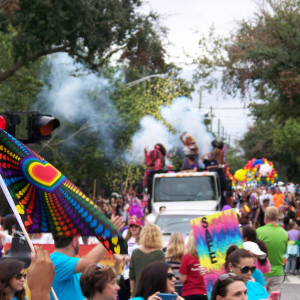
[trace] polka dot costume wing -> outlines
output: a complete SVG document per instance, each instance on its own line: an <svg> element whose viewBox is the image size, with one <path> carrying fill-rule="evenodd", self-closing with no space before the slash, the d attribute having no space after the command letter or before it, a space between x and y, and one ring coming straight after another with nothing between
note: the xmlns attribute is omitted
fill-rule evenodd
<svg viewBox="0 0 300 300"><path fill-rule="evenodd" d="M57 169L48 162L26 146L6 132L0 129L0 172L20 214L26 228L29 233L50 232L67 236L73 235L92 236L96 236L103 245L112 253L127 253L127 248L126 241L122 237L120 233L105 216L101 213L96 205L79 189L71 182Z"/></svg>

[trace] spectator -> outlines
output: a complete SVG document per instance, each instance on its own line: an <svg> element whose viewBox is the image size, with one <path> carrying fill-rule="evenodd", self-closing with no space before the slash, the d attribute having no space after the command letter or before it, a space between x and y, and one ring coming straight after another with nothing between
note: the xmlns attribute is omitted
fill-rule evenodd
<svg viewBox="0 0 300 300"><path fill-rule="evenodd" d="M280 189L278 187L276 191L276 192L273 196L272 200L274 203L275 207L279 208L281 206L283 207L285 203L284 202L284 195Z"/></svg>
<svg viewBox="0 0 300 300"><path fill-rule="evenodd" d="M185 300L206 300L207 298L206 294L207 294L205 285L204 280L202 275L203 269L201 269L198 256L197 249L194 237L193 232L190 232L188 240L188 246L187 253L183 256L181 264L179 271L180 275L180 279L183 283L182 294Z"/></svg>
<svg viewBox="0 0 300 300"><path fill-rule="evenodd" d="M211 296L211 300L246 300L248 299L247 294L247 289L244 282L242 277L237 275L233 273L227 273L229 274L224 274L220 275L217 281L215 282Z"/></svg>
<svg viewBox="0 0 300 300"><path fill-rule="evenodd" d="M102 203L101 210L102 213L109 219L111 218L112 214L112 209L110 205L106 203Z"/></svg>
<svg viewBox="0 0 300 300"><path fill-rule="evenodd" d="M55 268L55 276L53 282L53 287L59 300L83 300L84 297L81 291L79 281L80 273L84 271L90 264L98 263L103 257L107 251L105 247L100 242L82 258L74 257L78 254L79 248L79 237L69 236L70 237L54 235L55 250L50 256ZM120 229L124 224L121 218L116 217L113 221L116 228Z"/></svg>
<svg viewBox="0 0 300 300"><path fill-rule="evenodd" d="M291 272L292 275L296 275L297 258L299 257L299 246L294 244L295 245L290 244L287 246L287 250L286 254L287 260L285 268L285 273L288 274ZM289 229L287 233L288 235L288 240L291 241L299 241L300 239L300 232L298 228L298 224L296 222L292 221L289 225Z"/></svg>
<svg viewBox="0 0 300 300"><path fill-rule="evenodd" d="M159 213L160 213L167 210L166 206L160 206L159 209Z"/></svg>
<svg viewBox="0 0 300 300"><path fill-rule="evenodd" d="M244 248L252 253L254 260L255 264L259 258L261 259L265 259L267 256L267 254L261 250L257 244L254 242L248 241L243 243ZM257 268L256 269L253 273L252 276L255 281L256 282L260 283L263 286L265 286L265 280L262 272Z"/></svg>
<svg viewBox="0 0 300 300"><path fill-rule="evenodd" d="M130 262L130 258L134 250L138 247L142 225L140 220L136 218L131 218L129 222L129 228L125 231L123 232L123 236L127 242L128 248L128 255L124 255L124 261L123 270L120 279L119 283L120 285L120 290L118 291L119 299L122 300L127 300L129 299L131 295L130 291L129 268Z"/></svg>
<svg viewBox="0 0 300 300"><path fill-rule="evenodd" d="M3 231L0 232L0 242L2 250L4 249L5 244L10 243L12 242L12 238L14 233L16 224L16 220L14 215L7 215L3 220Z"/></svg>
<svg viewBox="0 0 300 300"><path fill-rule="evenodd" d="M140 277L143 270L146 266L152 262L157 261L165 261L165 256L163 251L161 250L163 246L162 243L163 243L162 234L159 227L154 224L148 224L141 230L140 244L141 246L133 251L130 261L129 273L130 281L131 293L135 294L137 286L138 286Z"/></svg>
<svg viewBox="0 0 300 300"><path fill-rule="evenodd" d="M237 245L232 245L227 249L226 256L225 268L227 272L233 273L243 278L247 288L247 294L249 300L259 300L268 298L268 293L264 287L260 284L256 282L251 281L252 275L256 268L254 265L254 260L252 254L248 250L244 249L238 249Z"/></svg>
<svg viewBox="0 0 300 300"><path fill-rule="evenodd" d="M256 232L254 228L248 225L249 226L246 226L242 227L242 237L244 242L250 241L256 243L262 252L263 251L266 255L266 257L264 258L258 256L258 258L255 263L256 268L260 270L263 274L271 271L270 263L268 257L267 258L268 253L268 249L263 241L257 239L257 237Z"/></svg>
<svg viewBox="0 0 300 300"><path fill-rule="evenodd" d="M259 226L260 228L260 226L264 226L265 224L264 220L265 212L266 209L269 205L270 200L267 198L266 198L261 201L263 201L263 205L261 206L260 204L259 208L257 218Z"/></svg>
<svg viewBox="0 0 300 300"><path fill-rule="evenodd" d="M80 278L80 286L83 294L86 298L86 300L95 300L99 299L108 300L117 300L118 296L119 285L117 283L117 274L114 269L108 266L103 267L98 264L92 264L83 272Z"/></svg>
<svg viewBox="0 0 300 300"><path fill-rule="evenodd" d="M271 271L268 273L264 273L265 277L267 289L269 293L273 291L280 291L283 283L283 273L284 257L287 248L288 236L285 230L277 224L279 213L278 208L274 206L271 206L266 209L265 214L265 225L257 229L257 237L265 243L268 249L268 256L270 261L271 267Z"/></svg>
<svg viewBox="0 0 300 300"><path fill-rule="evenodd" d="M0 262L0 299L24 300L28 298L25 297L25 290L24 286L26 277L24 270L25 263L16 259L3 258Z"/></svg>
<svg viewBox="0 0 300 300"><path fill-rule="evenodd" d="M174 285L175 281L175 276L172 271L172 270L167 262L157 261L147 265L144 269L141 275L140 279L135 295L136 298L133 298L133 300L151 300L160 299L158 295L160 293L175 293L175 289ZM177 295L176 300L184 300L183 298Z"/></svg>
<svg viewBox="0 0 300 300"><path fill-rule="evenodd" d="M182 293L182 289L183 285L179 278L180 277L179 270L182 260L182 259L186 252L185 242L182 234L178 232L174 232L173 234L172 232L166 251L166 260L169 264L172 269L174 274L176 278L175 287L176 291L180 296Z"/></svg>

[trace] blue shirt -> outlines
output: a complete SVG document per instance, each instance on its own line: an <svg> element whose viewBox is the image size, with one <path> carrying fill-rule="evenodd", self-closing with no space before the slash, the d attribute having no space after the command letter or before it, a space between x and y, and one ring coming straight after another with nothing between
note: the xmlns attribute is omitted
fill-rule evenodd
<svg viewBox="0 0 300 300"><path fill-rule="evenodd" d="M77 264L80 259L75 257L70 257L64 254L57 252L53 252L50 257L55 267L55 274L52 286L59 300L84 300L85 298L81 291L79 280L81 273L74 273ZM52 294L50 299L53 299Z"/></svg>
<svg viewBox="0 0 300 300"><path fill-rule="evenodd" d="M266 299L269 297L268 293L264 287L260 284L256 282L248 281L246 285L247 289L247 292L248 300L257 300Z"/></svg>
<svg viewBox="0 0 300 300"><path fill-rule="evenodd" d="M261 271L257 269L256 269L252 275L252 276L255 280L255 282L257 282L261 284L263 287L266 283L264 277Z"/></svg>

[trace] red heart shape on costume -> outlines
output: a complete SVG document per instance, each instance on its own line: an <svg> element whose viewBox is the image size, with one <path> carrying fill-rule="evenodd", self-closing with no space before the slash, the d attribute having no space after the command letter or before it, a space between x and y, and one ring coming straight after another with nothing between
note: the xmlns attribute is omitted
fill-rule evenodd
<svg viewBox="0 0 300 300"><path fill-rule="evenodd" d="M66 179L64 175L47 161L43 161L35 157L27 157L21 161L21 169L23 173L30 183L31 183L35 186L44 191L49 192L54 192ZM52 203L51 199L50 200Z"/></svg>
<svg viewBox="0 0 300 300"><path fill-rule="evenodd" d="M32 168L32 172L34 176L35 177L39 180L44 181L42 182L48 183L52 182L59 174L60 172L51 165L50 164L46 165L44 165L36 163Z"/></svg>

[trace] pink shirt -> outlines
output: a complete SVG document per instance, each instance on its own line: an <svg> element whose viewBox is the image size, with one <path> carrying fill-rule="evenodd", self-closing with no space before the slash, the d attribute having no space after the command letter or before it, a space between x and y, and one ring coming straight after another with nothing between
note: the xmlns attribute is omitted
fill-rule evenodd
<svg viewBox="0 0 300 300"><path fill-rule="evenodd" d="M258 259L255 264L256 268L262 272L263 274L266 273L270 272L271 270L271 268L270 263L268 257L266 262L265 265L261 265Z"/></svg>

